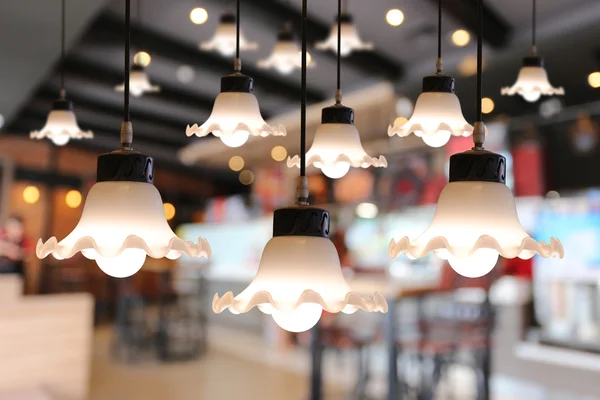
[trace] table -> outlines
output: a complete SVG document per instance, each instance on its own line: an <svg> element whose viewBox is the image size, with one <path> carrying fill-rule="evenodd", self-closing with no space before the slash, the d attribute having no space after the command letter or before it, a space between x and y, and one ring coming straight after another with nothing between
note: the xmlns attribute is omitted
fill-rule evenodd
<svg viewBox="0 0 600 400"><path fill-rule="evenodd" d="M372 296L375 291L382 292L388 301L388 311L386 318L385 340L388 351L388 400L396 400L400 398L397 374L397 360L398 350L396 346L397 304L401 299L419 297L430 294L441 292L437 279L401 281L387 277L378 279L359 278L349 279L348 282L351 288L361 294ZM322 400L322 367L323 347L320 342L320 323L311 330L311 357L312 361L311 372L311 400Z"/></svg>

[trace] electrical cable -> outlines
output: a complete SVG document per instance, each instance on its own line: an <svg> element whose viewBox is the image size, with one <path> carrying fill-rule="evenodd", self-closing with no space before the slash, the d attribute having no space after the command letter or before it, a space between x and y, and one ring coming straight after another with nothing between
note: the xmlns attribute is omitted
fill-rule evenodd
<svg viewBox="0 0 600 400"><path fill-rule="evenodd" d="M301 156L300 171L300 176L305 178L306 174L306 109L307 97L306 93L307 79L306 75L307 73L307 0L302 0L302 10L301 33L302 48L301 71L301 117L300 152Z"/></svg>

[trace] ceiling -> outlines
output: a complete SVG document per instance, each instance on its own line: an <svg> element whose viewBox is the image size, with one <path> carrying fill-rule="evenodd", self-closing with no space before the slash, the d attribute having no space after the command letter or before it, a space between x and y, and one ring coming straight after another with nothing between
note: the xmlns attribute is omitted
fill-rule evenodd
<svg viewBox="0 0 600 400"><path fill-rule="evenodd" d="M96 139L69 144L105 151L116 147L122 112L122 94L114 92L113 87L122 81L123 56L124 0L68 0L68 57L62 65L59 61L59 0L19 0L0 4L0 50L4 54L0 69L0 111L7 120L3 132L26 136L29 130L41 127L59 89L61 68L65 71L67 94L74 102L80 127L95 130ZM200 177L234 182L238 177L227 169L226 162L213 163L210 168L184 167L175 156L190 143L210 149L222 148L215 138L186 138L186 124L201 123L209 116L213 101L220 88L220 78L232 71L232 59L198 49L198 43L212 37L220 16L233 2L222 0L143 0L138 14L134 1L132 41L133 51L146 50L153 58L147 70L153 82L161 86L162 92L131 99L136 149L153 155L160 164L175 168L185 168ZM387 83L398 93L415 100L419 93L422 76L435 71L437 0L348 0L348 6L363 39L375 43L375 52L354 53L342 62L342 83L345 94ZM587 74L600 67L597 38L600 33L600 3L596 0L538 0L538 50L545 58L548 72L554 84L564 86L567 93L564 102L568 105L592 101L598 96L586 83ZM296 0L242 1L242 30L247 38L259 43L259 50L242 52L243 71L255 79L255 91L264 117L273 118L297 112L299 104L300 73L285 76L256 68L256 62L268 56L284 23L290 21L299 33L301 0ZM484 56L485 60L484 93L496 102L495 114L519 115L536 112L537 108L517 98L499 97L500 86L512 84L520 66L521 58L528 53L531 24L530 2L521 0L486 0L484 12ZM461 76L457 68L463 58L475 53L474 37L467 47L459 48L451 44L450 35L455 29L464 28L474 34L476 23L476 0L444 0L443 45L445 71L457 77L457 91L468 119L473 119L475 100L475 78ZM315 50L312 45L328 35L337 7L336 0L311 0L309 4L308 36L310 52L317 67L308 71L308 100L311 105L332 99L335 90L335 56ZM406 18L399 27L388 26L384 17L390 8L401 8ZM203 6L210 16L204 25L194 25L189 18L190 9ZM182 66L192 67L195 76L190 83L181 83L176 72ZM385 137L386 122L382 122L367 137ZM218 160L225 160L237 150L224 148ZM267 154L270 148L253 147L253 152Z"/></svg>

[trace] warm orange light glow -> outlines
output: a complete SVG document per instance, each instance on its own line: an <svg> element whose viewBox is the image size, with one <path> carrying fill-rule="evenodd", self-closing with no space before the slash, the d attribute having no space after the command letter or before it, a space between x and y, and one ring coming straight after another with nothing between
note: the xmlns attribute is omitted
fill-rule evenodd
<svg viewBox="0 0 600 400"><path fill-rule="evenodd" d="M495 105L492 99L487 97L483 98L482 99L482 113L487 114L491 113L494 110L495 106Z"/></svg>
<svg viewBox="0 0 600 400"><path fill-rule="evenodd" d="M463 47L467 45L470 41L471 37L468 31L461 29L454 31L452 35L452 40L455 45L459 47Z"/></svg>
<svg viewBox="0 0 600 400"><path fill-rule="evenodd" d="M241 171L244 167L245 163L243 158L239 156L234 156L230 158L229 163L229 168L234 171Z"/></svg>
<svg viewBox="0 0 600 400"><path fill-rule="evenodd" d="M287 150L282 146L276 146L272 148L271 153L272 158L276 161L283 161L287 156Z"/></svg>
<svg viewBox="0 0 600 400"><path fill-rule="evenodd" d="M173 219L176 214L176 210L174 205L168 202L163 204L163 207L166 219L169 221Z"/></svg>
<svg viewBox="0 0 600 400"><path fill-rule="evenodd" d="M23 191L23 198L26 204L36 204L40 197L40 193L38 188L35 186L27 186Z"/></svg>
<svg viewBox="0 0 600 400"><path fill-rule="evenodd" d="M148 66L151 62L151 57L148 53L144 51L140 51L134 55L134 59L133 59L135 64L144 67Z"/></svg>
<svg viewBox="0 0 600 400"><path fill-rule="evenodd" d="M80 192L76 190L70 190L66 195L65 197L65 201L68 207L71 208L75 208L79 207L82 201L82 196Z"/></svg>

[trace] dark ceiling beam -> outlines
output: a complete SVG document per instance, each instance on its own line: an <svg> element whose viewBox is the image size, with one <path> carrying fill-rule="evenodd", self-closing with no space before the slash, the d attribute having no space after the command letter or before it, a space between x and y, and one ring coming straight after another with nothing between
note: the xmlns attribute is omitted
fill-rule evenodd
<svg viewBox="0 0 600 400"><path fill-rule="evenodd" d="M404 69L403 65L393 60L376 50L371 52L353 52L350 56L343 58L342 62L359 70L365 73L382 76L393 81L400 80L404 73ZM284 23L288 21L294 25L294 31L300 33L301 13L287 2L278 0L264 0L262 1L249 1L242 3L253 13L252 17L256 19L263 19L265 23L276 26L281 29ZM307 22L307 41L312 44L323 40L329 36L331 25L322 23L308 17ZM336 55L330 51L324 52L325 54L335 61ZM335 15L332 15L332 24L334 23Z"/></svg>
<svg viewBox="0 0 600 400"><path fill-rule="evenodd" d="M216 192L221 194L244 193L248 191L248 187L241 184L238 178L238 174L225 169L205 168L184 165L178 161L176 150L162 148L144 140L140 139L134 141L134 148L138 151L152 156L156 162L156 168L178 173L184 176L205 180L213 183ZM109 152L116 149L114 132L94 131L94 139L88 140L72 140L67 146L100 153ZM22 137L34 129L38 129L44 123L45 119L24 118L18 117L2 133Z"/></svg>
<svg viewBox="0 0 600 400"><path fill-rule="evenodd" d="M101 65L71 56L67 58L62 67L65 73L67 81L71 77L89 80L106 85L112 88L117 85L123 83L123 71ZM145 96L154 97L167 101L177 104L183 104L210 112L212 109L214 99L197 93L181 89L171 87L165 82L159 81L152 77L149 77L152 83L160 86L161 92L149 94ZM67 87L70 93L74 88Z"/></svg>
<svg viewBox="0 0 600 400"><path fill-rule="evenodd" d="M512 30L510 25L489 6L483 2L483 40L492 47L497 49L505 47L508 43ZM478 31L477 4L477 0L444 0L442 3L442 8L467 30L474 34ZM439 0L428 0L437 7Z"/></svg>
<svg viewBox="0 0 600 400"><path fill-rule="evenodd" d="M98 100L89 96L81 95L76 92L70 92L66 95L74 104L74 110L85 110L96 113L100 117L104 115L117 118L122 118L123 110L122 106L111 102ZM164 116L159 116L154 113L148 112L138 108L131 104L131 117L135 127L137 122L148 123L160 128L169 129L179 133L185 138L183 134L186 124L184 121ZM48 85L44 85L38 90L29 103L31 105L38 102L43 102L47 103L46 112L50 109L52 102L57 96L57 89Z"/></svg>
<svg viewBox="0 0 600 400"><path fill-rule="evenodd" d="M151 54L183 64L199 67L224 76L233 72L233 61L222 57L213 53L200 51L197 45L189 44L163 35L159 33L133 24L131 32L132 46L143 48ZM95 43L121 45L124 26L124 20L113 14L105 13L100 16L91 26L83 38L82 43ZM270 93L277 94L290 100L296 101L300 90L300 84L292 84L285 80L274 76L250 65L243 65L244 73L254 78L255 86ZM317 102L325 100L326 96L322 91L309 88L307 98L309 102Z"/></svg>

